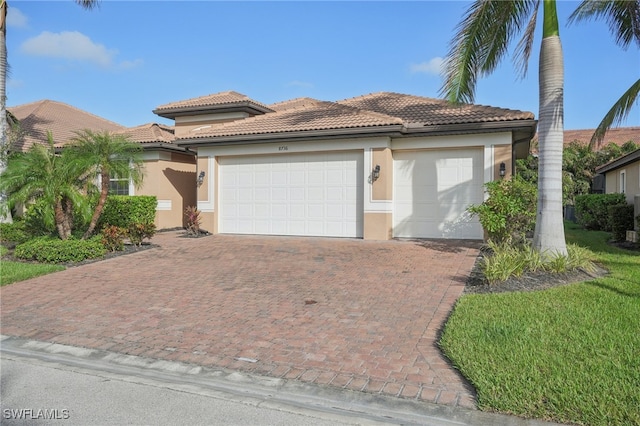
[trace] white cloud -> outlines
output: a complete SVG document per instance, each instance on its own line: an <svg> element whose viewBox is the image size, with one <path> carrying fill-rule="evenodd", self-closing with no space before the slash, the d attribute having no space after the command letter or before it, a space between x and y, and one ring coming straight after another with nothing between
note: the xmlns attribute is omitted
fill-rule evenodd
<svg viewBox="0 0 640 426"><path fill-rule="evenodd" d="M440 57L435 57L427 62L423 62L418 64L411 64L410 69L411 73L423 73L427 74L440 75L443 71L444 59Z"/></svg>
<svg viewBox="0 0 640 426"><path fill-rule="evenodd" d="M112 67L114 58L118 52L116 49L108 49L104 45L93 42L88 36L76 31L65 31L58 33L53 33L45 31L39 35L25 41L21 46L21 50L25 53L36 56L43 56L89 62L105 68Z"/></svg>
<svg viewBox="0 0 640 426"><path fill-rule="evenodd" d="M315 86L311 83L295 80L288 83L287 82L287 86L293 87L310 88L314 87Z"/></svg>
<svg viewBox="0 0 640 426"><path fill-rule="evenodd" d="M7 26L22 28L26 28L28 19L20 10L12 6L7 9Z"/></svg>

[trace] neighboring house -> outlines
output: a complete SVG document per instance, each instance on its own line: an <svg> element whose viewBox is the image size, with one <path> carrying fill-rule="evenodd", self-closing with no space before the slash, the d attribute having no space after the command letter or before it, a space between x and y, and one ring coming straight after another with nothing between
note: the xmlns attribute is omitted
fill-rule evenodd
<svg viewBox="0 0 640 426"><path fill-rule="evenodd" d="M174 136L172 127L154 123L128 128L63 103L49 100L31 103L7 108L19 121L23 136L13 149L17 151L26 151L35 143L47 143L47 132L51 131L56 147L63 147L75 137L77 132L86 129L99 132L104 131L128 136L130 140L141 143L143 147L142 157L144 162L145 172L142 186L136 190L129 182L122 182L115 179L111 182L111 193L129 195L153 195L157 197L158 203L155 223L158 229L184 227L183 211L188 205L196 205L196 166L194 154L181 147L173 144Z"/></svg>
<svg viewBox="0 0 640 426"><path fill-rule="evenodd" d="M618 158L596 169L596 173L604 176L605 188L605 193L621 193L625 194L627 202L635 205L635 210L634 217L640 215L640 149L639 149L628 154Z"/></svg>
<svg viewBox="0 0 640 426"><path fill-rule="evenodd" d="M376 93L335 102L303 98L267 105L230 91L162 105L153 111L160 116L175 120L175 145L197 152L198 176L203 178L197 189L197 205L202 214L203 228L216 233L349 237L369 239L412 238L450 238L483 239L483 230L477 219L466 212L468 206L484 201L484 183L511 175L515 159L526 157L537 124L533 113L478 105L453 105L441 100L394 93Z"/></svg>

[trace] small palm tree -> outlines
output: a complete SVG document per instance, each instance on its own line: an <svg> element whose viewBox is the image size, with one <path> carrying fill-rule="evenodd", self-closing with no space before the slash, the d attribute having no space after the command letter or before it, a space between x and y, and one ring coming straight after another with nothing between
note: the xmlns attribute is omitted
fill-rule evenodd
<svg viewBox="0 0 640 426"><path fill-rule="evenodd" d="M52 135L48 132L48 144L34 144L27 153L15 153L10 157L5 170L0 176L0 190L9 195L8 200L10 204L20 203L27 204L34 201L44 201L44 215L43 220L46 225L54 225L61 239L69 239L72 231L74 210L80 212L84 219L88 218L92 211L85 195L88 187L92 184L87 181L86 171L68 155L64 153L56 155Z"/></svg>
<svg viewBox="0 0 640 426"><path fill-rule="evenodd" d="M626 50L634 42L640 48L640 1L604 1L584 0L569 18L569 23L588 20L596 18L604 18L609 24L610 30L614 36L617 44ZM607 130L612 126L620 123L627 118L633 106L638 100L640 96L640 79L637 79L622 95L605 115L599 124L591 140L591 146L597 148L601 143Z"/></svg>
<svg viewBox="0 0 640 426"><path fill-rule="evenodd" d="M143 175L143 163L140 155L142 148L140 144L131 141L123 135L114 135L107 132L94 132L90 130L85 130L77 133L77 135L63 150L92 176L100 179L100 196L91 218L89 226L83 237L88 238L94 231L103 210L109 191L111 178L115 177L132 181L136 187L142 183Z"/></svg>
<svg viewBox="0 0 640 426"><path fill-rule="evenodd" d="M0 0L0 153L5 154L9 149L7 136L8 128L6 117L6 88L7 66L6 31L6 21L8 6L7 0ZM6 194L0 191L0 222L12 222L11 212L5 205ZM75 2L85 9L93 9L99 5L98 0L75 0ZM0 155L0 173L4 172L6 165L6 159L4 155Z"/></svg>

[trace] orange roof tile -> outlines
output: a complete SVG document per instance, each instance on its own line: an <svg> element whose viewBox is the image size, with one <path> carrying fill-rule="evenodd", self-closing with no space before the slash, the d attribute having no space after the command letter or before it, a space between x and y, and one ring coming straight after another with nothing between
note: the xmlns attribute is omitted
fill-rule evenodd
<svg viewBox="0 0 640 426"><path fill-rule="evenodd" d="M7 108L20 122L21 128L25 136L12 148L17 151L27 151L34 143L45 143L47 139L47 132L51 131L55 144L59 146L67 143L76 136L76 132L86 129L97 131L116 131L125 128L116 123L97 116L64 103L50 100L42 100L37 102Z"/></svg>
<svg viewBox="0 0 640 426"><path fill-rule="evenodd" d="M200 109L208 107L223 107L245 105L259 110L265 112L270 111L267 106L250 98L243 94L233 91L227 91L189 99L170 103L159 106L153 112L162 116L169 113L178 112L182 110L187 111L196 109Z"/></svg>
<svg viewBox="0 0 640 426"><path fill-rule="evenodd" d="M604 146L610 143L614 143L620 146L629 141L632 141L640 146L640 127L620 127L618 128L611 128L606 134L600 146ZM567 145L573 141L577 141L583 144L589 144L595 129L581 129L579 130L564 130L564 144Z"/></svg>
<svg viewBox="0 0 640 426"><path fill-rule="evenodd" d="M133 141L138 142L143 144L148 143L172 143L175 139L173 127L162 124L154 123L149 123L139 126L128 128L114 132L116 134L127 136Z"/></svg>
<svg viewBox="0 0 640 426"><path fill-rule="evenodd" d="M192 131L190 135L179 139L197 139L251 135L272 134L305 131L317 131L386 126L399 126L407 128L418 128L430 126L512 121L517 120L534 120L534 113L479 105L454 105L442 100L395 93L381 92L335 102L322 101L309 98L298 98L265 106L270 110L263 114ZM244 96L233 92L224 93L195 99L210 99L206 102L227 102L230 95L232 99L239 99ZM191 104L193 100L172 103L168 105ZM200 100L197 105L205 104Z"/></svg>

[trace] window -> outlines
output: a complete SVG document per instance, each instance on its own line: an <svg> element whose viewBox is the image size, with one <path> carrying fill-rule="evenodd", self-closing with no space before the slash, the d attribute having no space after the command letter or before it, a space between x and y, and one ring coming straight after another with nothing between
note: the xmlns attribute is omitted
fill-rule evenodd
<svg viewBox="0 0 640 426"><path fill-rule="evenodd" d="M626 193L626 170L621 170L620 173L620 183L619 190L620 188L620 193Z"/></svg>
<svg viewBox="0 0 640 426"><path fill-rule="evenodd" d="M130 184L129 179L121 179L116 176L112 176L109 183L109 195L130 195Z"/></svg>

